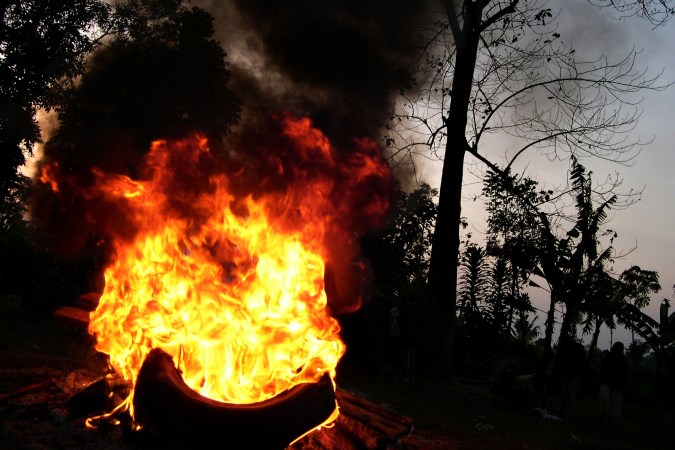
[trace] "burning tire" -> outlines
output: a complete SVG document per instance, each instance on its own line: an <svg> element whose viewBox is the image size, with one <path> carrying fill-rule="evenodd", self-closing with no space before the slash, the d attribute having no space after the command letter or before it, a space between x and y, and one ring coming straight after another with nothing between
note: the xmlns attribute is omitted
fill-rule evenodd
<svg viewBox="0 0 675 450"><path fill-rule="evenodd" d="M170 356L160 349L154 349L147 355L137 378L133 403L135 422L151 433L156 433L164 440L182 445L199 446L205 448L215 445L219 447L274 450L286 448L295 440L328 420L336 409L334 385L327 373L318 382L300 384L268 400L247 404L234 404L219 402L202 396L187 386Z"/></svg>

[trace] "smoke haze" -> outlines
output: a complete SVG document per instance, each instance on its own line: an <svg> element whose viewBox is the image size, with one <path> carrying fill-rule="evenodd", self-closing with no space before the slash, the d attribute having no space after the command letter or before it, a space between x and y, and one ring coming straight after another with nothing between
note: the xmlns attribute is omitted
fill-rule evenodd
<svg viewBox="0 0 675 450"><path fill-rule="evenodd" d="M145 157L154 139L180 138L196 131L208 136L212 149L222 157L223 165L211 165L188 183L172 183L173 187L189 189L197 196L212 189L209 180L214 170L233 175L232 194L238 197L279 192L299 183L290 168L295 167L294 156L284 150L284 139L280 140L279 118L286 114L306 117L333 142L335 161L347 168L335 173L329 199L339 213L326 242L331 257L327 287L334 299L345 298L338 310L354 310L370 275L367 264L359 259L357 235L381 224L384 211L373 211L374 205L388 205L393 183L388 171L366 176L358 171L382 158L375 144L389 115L396 89L413 82L409 69L416 46L414 28L425 12L420 4L398 0L391 2L340 2L336 5L310 2L202 2L201 6L214 16L213 28L206 26L210 18L194 9L181 19L175 44L167 45L151 39L103 48L91 59L89 72L71 96L58 128L44 146L42 181L37 183L32 202L32 218L47 238L48 249L67 256L93 255L105 265L112 255L115 239L132 239L137 231L122 202L90 193L100 173L143 181ZM318 176L328 169L312 161L300 159L297 166L302 176ZM346 190L352 178L359 181L353 203L346 203ZM183 216L192 217L189 201L178 204ZM227 66L220 66L225 49Z"/></svg>
<svg viewBox="0 0 675 450"><path fill-rule="evenodd" d="M339 143L359 137L378 139L381 129L392 110L392 99L398 88L409 85L413 78L409 68L418 45L415 32L428 13L426 2L411 2L406 0L361 2L357 1L324 2L308 1L283 1L279 2L233 0L226 2L203 1L198 3L216 17L216 35L228 53L233 73L233 90L244 99L244 125L256 126L254 118L266 117L270 111L290 110L295 113L308 116L333 140Z"/></svg>

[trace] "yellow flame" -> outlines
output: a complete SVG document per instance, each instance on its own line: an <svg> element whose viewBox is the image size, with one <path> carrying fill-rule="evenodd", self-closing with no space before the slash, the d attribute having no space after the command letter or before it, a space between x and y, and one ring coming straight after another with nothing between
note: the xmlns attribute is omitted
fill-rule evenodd
<svg viewBox="0 0 675 450"><path fill-rule="evenodd" d="M89 331L97 337L96 349L109 355L112 367L133 385L145 357L152 348L160 348L171 355L182 373L186 384L200 394L215 400L232 403L250 403L265 400L299 383L318 381L326 371L334 378L336 365L346 349L339 337L339 323L329 314L323 280L325 264L317 243L322 241L322 224L308 225L287 233L267 215L268 203L249 197L235 207L224 177L214 176L210 181L213 189L194 200L193 206L205 219L198 223L169 213L171 197L165 193L166 184L161 173L147 181L136 181L120 176L98 174L101 191L128 202L141 231L130 240L115 242L115 260L105 271L105 289L96 310L91 315ZM160 141L153 146L156 160L163 159L158 153L168 151L168 146Z"/></svg>

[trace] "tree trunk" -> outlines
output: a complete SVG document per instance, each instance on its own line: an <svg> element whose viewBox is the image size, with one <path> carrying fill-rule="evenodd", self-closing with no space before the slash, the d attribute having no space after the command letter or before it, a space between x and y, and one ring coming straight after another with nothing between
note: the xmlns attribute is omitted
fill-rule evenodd
<svg viewBox="0 0 675 450"><path fill-rule="evenodd" d="M518 289L517 286L517 281L516 268L511 261L512 274L511 287L511 300L508 311L507 316L507 324L505 330L506 334L505 338L508 339L508 335L510 332L513 324L514 306L517 296Z"/></svg>
<svg viewBox="0 0 675 450"><path fill-rule="evenodd" d="M456 317L457 271L459 248L459 229L461 210L461 192L464 151L452 151L448 143L444 164L436 222L430 260L429 280L432 296L431 320L433 332L431 347L434 355L435 369L437 375L444 377L452 377L451 355L457 321Z"/></svg>
<svg viewBox="0 0 675 450"><path fill-rule="evenodd" d="M569 300L565 302L565 313L561 324L560 335L568 335L571 337L576 337L576 326L578 317L580 313L579 308L581 301L577 300ZM568 297L572 297L575 295L573 293Z"/></svg>
<svg viewBox="0 0 675 450"><path fill-rule="evenodd" d="M552 287L549 307L545 324L544 344L543 365L543 370L547 370L553 355L552 350L554 326L555 322L555 307L556 305L555 288Z"/></svg>
<svg viewBox="0 0 675 450"><path fill-rule="evenodd" d="M603 319L597 319L595 324L595 328L592 337L588 353L587 361L591 364L594 353L597 348L597 344L599 337L600 330L603 323Z"/></svg>
<svg viewBox="0 0 675 450"><path fill-rule="evenodd" d="M457 275L459 252L459 229L461 217L461 201L464 158L467 147L466 128L479 40L479 34L475 32L480 24L482 10L474 4L469 4L462 27L455 36L456 54L450 107L445 122L447 133L444 160L439 192L439 200L430 260L429 281L432 298L431 318L434 332L433 343L437 375L453 378L452 361L452 350L457 321L456 317ZM456 17L450 17L450 21L457 21Z"/></svg>
<svg viewBox="0 0 675 450"><path fill-rule="evenodd" d="M565 311L562 318L559 336L559 341L561 336L567 335L571 337L573 312L566 303Z"/></svg>

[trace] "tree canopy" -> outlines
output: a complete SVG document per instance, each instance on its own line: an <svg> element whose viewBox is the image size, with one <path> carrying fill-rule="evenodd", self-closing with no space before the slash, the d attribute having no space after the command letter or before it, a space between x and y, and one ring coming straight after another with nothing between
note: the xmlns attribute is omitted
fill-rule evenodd
<svg viewBox="0 0 675 450"><path fill-rule="evenodd" d="M217 142L239 120L239 100L228 88L230 76L225 51L214 38L214 17L203 9L185 6L178 0L127 1L81 0L67 2L36 0L3 3L0 30L0 201L0 245L4 253L13 257L2 261L3 287L51 302L73 297L74 293L48 297L31 292L46 287L87 289L95 257L100 253L101 223L83 207L87 200L75 192L63 203L42 183L34 183L18 171L42 139L37 120L38 110L57 112L56 121L49 125L38 166L57 160L60 168L77 184L86 185L90 180L92 167L133 176L151 140L163 137L177 137L189 132L200 132ZM15 284L11 274L35 273L34 286L10 287Z"/></svg>
<svg viewBox="0 0 675 450"><path fill-rule="evenodd" d="M36 112L39 108L50 109L58 104L63 93L85 69L86 55L100 44L99 37L103 35L110 22L110 8L107 3L96 0L77 0L68 2L37 0L33 1L9 1L3 3L0 25L0 212L2 219L2 230L6 231L8 222L22 216L25 203L20 200L26 196L20 190L25 190L26 180L18 171L25 162L26 155L32 154L33 146L42 140L36 118Z"/></svg>
<svg viewBox="0 0 675 450"><path fill-rule="evenodd" d="M601 55L590 61L578 57L576 49L563 42L555 26L556 13L542 2L512 0L443 1L444 17L428 30L423 52L419 59L419 74L417 86L403 92L386 140L392 150L392 161L407 162L418 153L443 160L439 193L438 212L430 259L429 282L436 309L440 373L452 374L451 351L456 321L457 266L460 240L458 230L460 222L465 159L470 156L496 174L507 175L515 161L536 150L551 159L560 159L573 155L589 155L617 161L627 161L636 156L643 142L629 135L640 115L634 95L648 89L664 89L667 85L658 85L658 78L639 67L636 51L628 51L624 58L613 60ZM661 1L649 2L651 9L642 9L642 2L604 2L617 11L642 15L657 22L670 16L672 10ZM494 143L497 134L509 142L509 152Z"/></svg>
<svg viewBox="0 0 675 450"><path fill-rule="evenodd" d="M214 38L213 16L198 7L188 8L173 0L159 0L151 2L124 2L115 9L117 27L102 46L89 56L86 72L82 74L77 84L64 91L61 102L55 107L59 121L58 127L43 147L42 165L57 161L61 172L71 177L72 192L66 193L70 201L63 205L55 199L56 194L43 183L35 184L31 201L31 215L52 251L73 255L85 249L90 239L100 239L106 225L100 216L109 206L96 204L95 199L85 199L76 187L89 183L93 166L103 171L136 177L143 157L150 148L151 140L182 137L189 133L200 132L216 144L239 119L239 100L228 88L230 72L226 65L225 52ZM48 237L60 236L56 241Z"/></svg>

